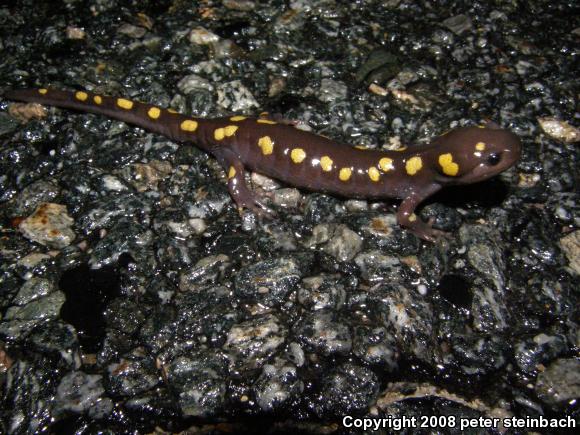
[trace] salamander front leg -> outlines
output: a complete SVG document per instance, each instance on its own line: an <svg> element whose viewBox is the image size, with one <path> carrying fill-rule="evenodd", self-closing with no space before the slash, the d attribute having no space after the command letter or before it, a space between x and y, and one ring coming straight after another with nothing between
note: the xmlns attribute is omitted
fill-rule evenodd
<svg viewBox="0 0 580 435"><path fill-rule="evenodd" d="M265 205L264 205L256 193L250 190L245 180L245 168L239 159L226 159L227 164L226 169L228 181L228 189L240 212L245 208L246 208L253 212L258 216L269 217L273 217L276 213Z"/></svg>
<svg viewBox="0 0 580 435"><path fill-rule="evenodd" d="M397 214L397 220L398 224L408 229L423 240L432 242L436 242L438 238L447 234L446 232L432 228L433 219L432 218L427 222L422 221L420 217L415 214L415 211L418 205L428 197L440 189L440 185L432 185L429 189L421 191L419 194L414 193L407 197L400 205Z"/></svg>

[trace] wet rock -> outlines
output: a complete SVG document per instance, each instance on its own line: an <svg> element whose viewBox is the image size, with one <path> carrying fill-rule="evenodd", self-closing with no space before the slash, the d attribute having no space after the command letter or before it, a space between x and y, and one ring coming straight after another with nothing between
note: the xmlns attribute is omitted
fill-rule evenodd
<svg viewBox="0 0 580 435"><path fill-rule="evenodd" d="M350 363L346 363L331 371L324 381L320 393L314 398L313 402L314 409L317 415L321 418L328 417L331 415L350 415L358 413L367 409L371 403L373 403L377 396L379 391L379 385L377 376L367 368Z"/></svg>
<svg viewBox="0 0 580 435"><path fill-rule="evenodd" d="M399 354L396 339L388 332L386 328L382 327L371 328L366 326L359 326L355 328L353 336L353 353L362 360L370 364L383 366L387 371L394 371L397 367L397 362Z"/></svg>
<svg viewBox="0 0 580 435"><path fill-rule="evenodd" d="M335 309L340 309L344 303L346 298L346 291L344 283L339 280L336 276L321 275L319 276L310 277L302 279L302 285L298 291L298 301L309 310Z"/></svg>
<svg viewBox="0 0 580 435"><path fill-rule="evenodd" d="M570 268L578 275L580 275L580 231L576 231L560 239L560 244L569 262Z"/></svg>
<svg viewBox="0 0 580 435"><path fill-rule="evenodd" d="M51 248L60 249L70 245L76 236L71 227L75 221L67 214L66 206L52 203L43 203L36 208L35 212L20 223L19 228L25 237L36 242Z"/></svg>
<svg viewBox="0 0 580 435"><path fill-rule="evenodd" d="M501 331L508 327L508 310L505 304L505 293L506 279L504 275L505 265L498 245L492 242L478 243L472 243L467 252L467 257L471 265L480 272L482 277L474 279L473 292L474 290L472 307L474 318L474 325L478 330L486 332L493 330Z"/></svg>
<svg viewBox="0 0 580 435"><path fill-rule="evenodd" d="M258 301L263 304L269 306L275 306L283 303L289 292L293 290L303 274L302 266L299 261L291 257L282 257L280 258L273 258L256 263L241 269L236 276L234 281L235 285L235 294L241 298L248 300Z"/></svg>
<svg viewBox="0 0 580 435"><path fill-rule="evenodd" d="M443 21L442 25L446 27L453 32L458 35L464 33L472 28L472 24L471 20L468 16L461 14L462 15L457 15L449 18Z"/></svg>
<svg viewBox="0 0 580 435"><path fill-rule="evenodd" d="M30 336L26 338L41 352L45 354L49 354L53 357L60 358L68 368L78 369L81 365L79 343L76 330L70 325L60 321L50 321L52 322L42 323L32 330Z"/></svg>
<svg viewBox="0 0 580 435"><path fill-rule="evenodd" d="M297 208L301 200L302 196L299 190L292 188L285 189L281 189L275 190L272 197L272 201L275 205L286 208Z"/></svg>
<svg viewBox="0 0 580 435"><path fill-rule="evenodd" d="M208 352L198 352L188 356L178 357L166 367L167 377L170 384L176 392L181 411L185 416L207 417L215 414L225 405L226 384L222 374L225 367L221 358Z"/></svg>
<svg viewBox="0 0 580 435"><path fill-rule="evenodd" d="M3 396L3 408L10 411L3 418L3 425L7 433L35 433L48 424L51 418L55 391L59 378L54 375L54 370L43 361L38 363L22 359L15 362L7 372Z"/></svg>
<svg viewBox="0 0 580 435"><path fill-rule="evenodd" d="M328 224L322 224L314 227L311 238L305 242L305 247L312 247L322 245L321 249L328 254L340 261L350 261L362 249L362 240L358 234L351 230L346 225Z"/></svg>
<svg viewBox="0 0 580 435"><path fill-rule="evenodd" d="M334 102L337 100L345 100L347 93L347 88L345 84L334 80L325 78L326 79L322 79L318 97L321 101L329 103L330 102Z"/></svg>
<svg viewBox="0 0 580 435"><path fill-rule="evenodd" d="M548 135L553 138L568 143L572 143L580 141L580 130L572 126L567 122L553 118L539 118L538 121L541 127L544 131Z"/></svg>
<svg viewBox="0 0 580 435"><path fill-rule="evenodd" d="M382 281L391 282L398 282L403 280L405 275L402 264L397 257L382 254L380 251L368 251L358 254L354 260L361 272L362 277L367 281L371 283L374 283Z"/></svg>
<svg viewBox="0 0 580 435"><path fill-rule="evenodd" d="M540 369L540 365L552 360L560 355L567 350L566 342L563 337L556 335L548 335L541 333L530 339L517 343L514 349L514 357L519 368L523 371L530 374L534 374Z"/></svg>
<svg viewBox="0 0 580 435"><path fill-rule="evenodd" d="M132 38L139 39L145 35L147 31L145 28L126 23L125 23L117 28L117 32L128 36Z"/></svg>
<svg viewBox="0 0 580 435"><path fill-rule="evenodd" d="M34 300L47 295L55 289L54 285L51 281L37 277L33 277L24 283L13 300L13 303L20 306L25 305Z"/></svg>
<svg viewBox="0 0 580 435"><path fill-rule="evenodd" d="M19 196L14 200L11 214L18 216L29 215L43 203L50 203L59 195L59 188L52 182L43 180L39 180L24 188Z"/></svg>
<svg viewBox="0 0 580 435"><path fill-rule="evenodd" d="M243 85L240 81L233 81L219 86L216 90L218 98L218 105L234 112L243 112L259 106L253 95L251 94L250 90Z"/></svg>
<svg viewBox="0 0 580 435"><path fill-rule="evenodd" d="M351 350L352 346L352 339L348 325L339 322L336 313L326 310L322 310L306 314L295 326L293 330L294 334L298 341L302 343L308 351L319 352L324 355L345 354Z"/></svg>
<svg viewBox="0 0 580 435"><path fill-rule="evenodd" d="M67 374L61 379L56 392L56 400L55 411L59 414L63 414L67 412L80 413L88 412L93 408L97 408L98 413L102 413L100 402L106 402L109 413L112 411L112 402L107 397L102 397L105 391L102 385L102 376L98 375L90 375L80 371L75 371Z"/></svg>
<svg viewBox="0 0 580 435"><path fill-rule="evenodd" d="M206 91L213 91L214 87L211 82L197 75L193 74L184 77L177 83L177 87L182 93L187 94L201 90Z"/></svg>
<svg viewBox="0 0 580 435"><path fill-rule="evenodd" d="M282 359L278 359L272 364L264 364L262 371L253 388L255 392L257 404L263 411L270 411L274 409L279 409L289 401L297 397L304 390L304 384L298 375L296 366L289 362Z"/></svg>
<svg viewBox="0 0 580 435"><path fill-rule="evenodd" d="M138 192L143 192L149 190L158 190L158 186L159 182L166 178L172 171L173 169L170 163L164 161L154 160L146 164L138 163L133 164L134 178L133 176L132 183Z"/></svg>
<svg viewBox="0 0 580 435"><path fill-rule="evenodd" d="M506 342L498 336L461 335L458 334L451 339L452 352L460 365L462 370L468 375L483 375L497 370L504 366L507 362L507 356L508 346Z"/></svg>
<svg viewBox="0 0 580 435"><path fill-rule="evenodd" d="M63 292L59 291L55 291L45 296L40 297L22 306L15 306L11 307L7 310L4 318L7 320L31 320L40 321L55 318L59 315L60 309L65 301L65 296Z"/></svg>
<svg viewBox="0 0 580 435"><path fill-rule="evenodd" d="M435 332L432 326L434 319L433 307L425 301L425 297L415 290L410 290L400 285L381 284L375 288L371 294L361 302L372 308L371 314L381 320L386 330L396 338L399 348L404 348L404 352L430 364L436 364L441 358L436 341ZM352 304L357 301L353 298Z"/></svg>
<svg viewBox="0 0 580 435"><path fill-rule="evenodd" d="M248 0L224 0L223 3L226 8L231 10L248 12L254 10L256 6L255 2Z"/></svg>
<svg viewBox="0 0 580 435"><path fill-rule="evenodd" d="M127 396L131 397L142 393L152 389L161 382L160 374L154 364L154 360L144 352L136 351L127 358L124 358L119 361L109 365L106 387L108 393L115 396Z"/></svg>
<svg viewBox="0 0 580 435"><path fill-rule="evenodd" d="M279 320L274 315L266 314L235 325L229 330L226 342L223 347L228 353L228 358L230 362L230 366L238 370L259 368L284 342L287 332L284 328L281 328Z"/></svg>
<svg viewBox="0 0 580 435"><path fill-rule="evenodd" d="M538 395L545 404L552 405L562 405L571 400L576 400L580 395L580 362L576 359L558 359L550 364L545 371L539 374L536 382L535 389Z"/></svg>
<svg viewBox="0 0 580 435"><path fill-rule="evenodd" d="M200 288L208 284L216 284L224 276L225 272L231 265L229 257L223 254L218 254L218 255L206 257L199 260L192 269L181 274L179 287L181 291L186 291Z"/></svg>
<svg viewBox="0 0 580 435"><path fill-rule="evenodd" d="M218 36L213 33L202 27L197 27L190 32L189 39L191 43L198 45L208 45L216 42L219 40L219 36Z"/></svg>

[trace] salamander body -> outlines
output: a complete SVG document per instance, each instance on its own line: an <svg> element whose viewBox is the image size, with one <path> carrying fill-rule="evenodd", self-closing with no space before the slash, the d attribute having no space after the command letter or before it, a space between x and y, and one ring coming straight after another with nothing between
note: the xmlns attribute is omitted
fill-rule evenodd
<svg viewBox="0 0 580 435"><path fill-rule="evenodd" d="M226 170L229 190L238 207L247 208L259 214L267 214L268 210L246 184L244 176L246 168L258 172L299 188L356 198L394 198L403 200L397 212L397 222L423 239L433 241L440 232L418 218L414 210L423 201L446 185L466 184L488 179L511 167L520 158L521 144L517 136L492 124L482 127L467 127L456 129L436 138L426 146L405 148L399 151L363 150L265 118L253 118L238 116L208 119L186 116L167 109L122 98L103 96L85 91L69 92L45 88L7 91L4 95L6 99L38 103L106 115L164 135L177 142L190 142L216 157Z"/></svg>

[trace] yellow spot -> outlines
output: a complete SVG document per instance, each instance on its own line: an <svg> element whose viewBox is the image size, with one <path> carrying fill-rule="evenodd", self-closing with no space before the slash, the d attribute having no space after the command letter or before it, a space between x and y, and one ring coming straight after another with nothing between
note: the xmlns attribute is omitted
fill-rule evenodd
<svg viewBox="0 0 580 435"><path fill-rule="evenodd" d="M155 107L151 107L148 111L148 116L153 119L157 119L160 117L161 111L159 108Z"/></svg>
<svg viewBox="0 0 580 435"><path fill-rule="evenodd" d="M413 213L409 215L409 221L411 222L415 222L417 219L417 217L415 213Z"/></svg>
<svg viewBox="0 0 580 435"><path fill-rule="evenodd" d="M261 137L258 141L258 145L261 149L264 155L268 155L272 154L273 150L273 146L274 144L270 137L268 136L263 136L265 137Z"/></svg>
<svg viewBox="0 0 580 435"><path fill-rule="evenodd" d="M102 97L98 95L96 95L93 97L93 101L98 105L102 104Z"/></svg>
<svg viewBox="0 0 580 435"><path fill-rule="evenodd" d="M320 160L320 164L323 171L328 172L332 170L333 161L330 157L326 156L323 156Z"/></svg>
<svg viewBox="0 0 580 435"><path fill-rule="evenodd" d="M167 112L174 114L175 114L179 113L175 110L170 108L166 110L168 111Z"/></svg>
<svg viewBox="0 0 580 435"><path fill-rule="evenodd" d="M352 169L350 168L341 168L339 172L339 179L342 181L348 181L350 178L352 174Z"/></svg>
<svg viewBox="0 0 580 435"><path fill-rule="evenodd" d="M266 119L259 119L258 118L257 123L266 124L276 124L276 122Z"/></svg>
<svg viewBox="0 0 580 435"><path fill-rule="evenodd" d="M407 174L411 175L415 175L422 167L422 160L419 156L415 156L406 161L406 170Z"/></svg>
<svg viewBox="0 0 580 435"><path fill-rule="evenodd" d="M353 147L360 150L368 150L368 147L367 147L363 145L357 145Z"/></svg>
<svg viewBox="0 0 580 435"><path fill-rule="evenodd" d="M46 88L42 88L37 91L42 95L43 95L47 94L48 90Z"/></svg>
<svg viewBox="0 0 580 435"><path fill-rule="evenodd" d="M224 133L226 137L228 137L233 136L238 129L240 127L233 125L229 125L224 128Z"/></svg>
<svg viewBox="0 0 580 435"><path fill-rule="evenodd" d="M306 152L301 148L295 148L291 151L290 156L291 158L294 163L301 163L306 157Z"/></svg>
<svg viewBox="0 0 580 435"><path fill-rule="evenodd" d="M236 173L236 171L234 167L232 166L230 166L228 174L228 178L231 179L235 177Z"/></svg>
<svg viewBox="0 0 580 435"><path fill-rule="evenodd" d="M117 101L117 105L122 108L128 110L132 109L134 104L132 101L122 98L118 98Z"/></svg>
<svg viewBox="0 0 580 435"><path fill-rule="evenodd" d="M87 100L88 96L89 95L85 92L81 91L77 91L75 94L75 98L78 100L83 101L83 102Z"/></svg>
<svg viewBox="0 0 580 435"><path fill-rule="evenodd" d="M370 167L368 170L368 174L370 179L375 182L377 182L380 178L380 174L379 170L375 167Z"/></svg>
<svg viewBox="0 0 580 435"><path fill-rule="evenodd" d="M379 160L379 165L380 169L384 172L387 172L394 169L393 160L393 159L386 157L384 157Z"/></svg>
<svg viewBox="0 0 580 435"><path fill-rule="evenodd" d="M477 151L484 151L486 147L486 144L483 142L480 142L476 143L475 147Z"/></svg>
<svg viewBox="0 0 580 435"><path fill-rule="evenodd" d="M451 176L456 176L459 170L459 166L457 163L453 162L453 158L451 153L447 153L439 156L438 161L443 170L444 174Z"/></svg>
<svg viewBox="0 0 580 435"><path fill-rule="evenodd" d="M214 137L216 140L220 140L224 139L225 135L225 133L224 128L219 128L214 131Z"/></svg>
<svg viewBox="0 0 580 435"><path fill-rule="evenodd" d="M237 115L239 116L233 116L229 119L234 122L241 121L245 120L246 118L245 116L241 116Z"/></svg>
<svg viewBox="0 0 580 435"><path fill-rule="evenodd" d="M408 147L407 146L403 146L401 147L396 149L393 151L399 152L407 150Z"/></svg>
<svg viewBox="0 0 580 435"><path fill-rule="evenodd" d="M189 120L185 120L180 124L180 128L185 131L193 132L197 129L198 125L198 122L194 120L191 120L187 119Z"/></svg>

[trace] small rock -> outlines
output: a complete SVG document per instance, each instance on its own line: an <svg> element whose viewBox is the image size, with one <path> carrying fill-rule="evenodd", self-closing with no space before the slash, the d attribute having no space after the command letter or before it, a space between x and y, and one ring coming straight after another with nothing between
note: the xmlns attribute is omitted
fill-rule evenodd
<svg viewBox="0 0 580 435"><path fill-rule="evenodd" d="M577 400L580 396L580 361L576 359L559 359L554 362L543 372L538 376L535 388L538 395L544 402L550 405L562 404L567 401L572 400Z"/></svg>
<svg viewBox="0 0 580 435"><path fill-rule="evenodd" d="M538 122L545 133L551 137L566 143L574 143L580 141L580 131L578 128L571 126L568 122L552 118L538 118Z"/></svg>
<svg viewBox="0 0 580 435"><path fill-rule="evenodd" d="M443 21L442 24L445 28L446 27L454 33L458 35L472 28L472 22L470 18L464 14L460 14L449 18Z"/></svg>
<svg viewBox="0 0 580 435"><path fill-rule="evenodd" d="M34 213L22 221L19 226L20 230L26 238L51 248L61 249L71 244L76 236L70 227L73 225L74 221L67 213L66 206L53 203L43 203L36 209Z"/></svg>
<svg viewBox="0 0 580 435"><path fill-rule="evenodd" d="M580 231L576 231L560 239L560 245L567 258L569 262L569 267L578 275L580 275Z"/></svg>
<svg viewBox="0 0 580 435"><path fill-rule="evenodd" d="M339 224L321 224L314 227L311 238L305 242L305 246L310 247L318 245L323 245L322 250L340 261L350 261L360 252L362 245L362 240L360 236L345 225Z"/></svg>

